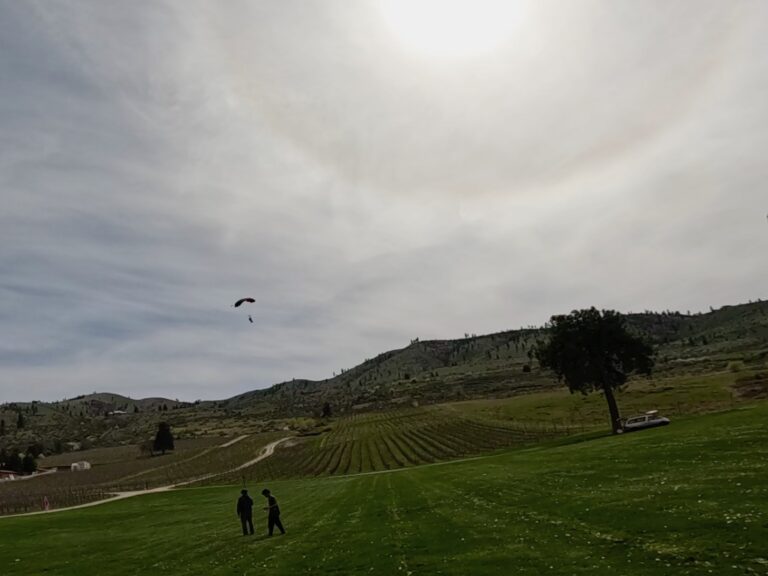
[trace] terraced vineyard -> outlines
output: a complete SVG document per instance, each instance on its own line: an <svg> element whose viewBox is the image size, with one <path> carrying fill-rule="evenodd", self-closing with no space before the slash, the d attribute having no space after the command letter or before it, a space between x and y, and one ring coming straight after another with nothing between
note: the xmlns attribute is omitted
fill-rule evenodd
<svg viewBox="0 0 768 576"><path fill-rule="evenodd" d="M475 455L505 447L525 445L563 434L565 429L558 430L504 423L489 422L471 418L437 407L402 409L384 413L359 414L341 419L319 436L295 438L279 447L273 456L237 474L216 478L214 483L235 482L241 479L261 480L330 475L342 475L378 471L449 460Z"/></svg>

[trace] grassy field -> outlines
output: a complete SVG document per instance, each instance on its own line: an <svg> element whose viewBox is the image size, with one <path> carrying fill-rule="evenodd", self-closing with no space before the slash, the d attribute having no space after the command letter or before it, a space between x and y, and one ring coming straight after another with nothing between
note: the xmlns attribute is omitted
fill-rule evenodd
<svg viewBox="0 0 768 576"><path fill-rule="evenodd" d="M176 453L157 458L141 458L136 447L122 446L62 454L45 459L45 465L64 464L77 460L89 460L95 467L86 473L52 475L18 483L0 483L0 515L40 509L44 496L56 508L103 498L110 492L150 488L176 483L209 474L224 474L207 480L208 484L256 479L268 480L339 475L395 469L462 458L513 447L517 448L563 435L607 429L607 410L602 395L572 395L562 388L501 399L475 400L422 407L402 407L384 412L353 414L336 418L311 428L315 435L297 436L280 446L273 456L247 469L226 474L252 458L270 441L296 434L295 429L248 435L244 440L225 448L220 447L228 438L212 437L178 441ZM617 397L624 416L654 408L676 421L682 416L723 410L746 405L765 394L768 384L765 372L725 370L718 373L690 375L681 374L633 382Z"/></svg>
<svg viewBox="0 0 768 576"><path fill-rule="evenodd" d="M198 488L151 495L84 510L21 518L0 518L0 563L4 575L51 574L316 574L642 574L767 574L768 570L768 405L763 403L723 413L677 419L670 427L615 437L588 434L472 460L363 475L271 482L269 486L279 498L288 535L267 539L262 536L241 537L233 509L239 486ZM250 485L257 498L261 483Z"/></svg>
<svg viewBox="0 0 768 576"><path fill-rule="evenodd" d="M624 391L617 393L617 401L623 417L657 408L662 414L673 417L718 411L736 407L749 402L750 398L741 396L736 387L741 378L753 376L752 372L723 371L712 373L687 375L683 374L631 381ZM473 400L444 406L462 416L474 416L489 421L537 425L543 422L562 427L580 430L599 426L610 427L606 401L601 394L582 395L569 393L565 386L557 389L502 399Z"/></svg>

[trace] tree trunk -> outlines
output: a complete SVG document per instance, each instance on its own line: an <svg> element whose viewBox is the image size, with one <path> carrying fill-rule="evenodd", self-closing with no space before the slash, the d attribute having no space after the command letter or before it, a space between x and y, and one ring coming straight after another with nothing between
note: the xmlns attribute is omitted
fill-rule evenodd
<svg viewBox="0 0 768 576"><path fill-rule="evenodd" d="M620 420L620 415L613 391L611 387L606 385L603 390L608 405L613 433L616 434L621 432L622 428Z"/></svg>

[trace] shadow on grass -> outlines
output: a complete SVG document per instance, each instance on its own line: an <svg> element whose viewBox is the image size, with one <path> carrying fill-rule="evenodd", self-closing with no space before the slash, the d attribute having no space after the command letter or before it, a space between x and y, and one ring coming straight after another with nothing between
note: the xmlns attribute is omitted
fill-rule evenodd
<svg viewBox="0 0 768 576"><path fill-rule="evenodd" d="M287 535L288 534L278 534L280 533L270 536L267 534L256 534L247 536L243 535L236 538L245 543L253 543L262 542L270 540L278 540Z"/></svg>

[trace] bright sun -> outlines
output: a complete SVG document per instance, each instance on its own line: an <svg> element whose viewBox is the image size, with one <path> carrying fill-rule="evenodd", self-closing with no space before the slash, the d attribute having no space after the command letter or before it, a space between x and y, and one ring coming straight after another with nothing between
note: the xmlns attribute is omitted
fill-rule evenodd
<svg viewBox="0 0 768 576"><path fill-rule="evenodd" d="M518 20L519 2L514 0L382 0L379 4L384 20L397 40L409 51L426 58L472 58L491 52L509 39Z"/></svg>

